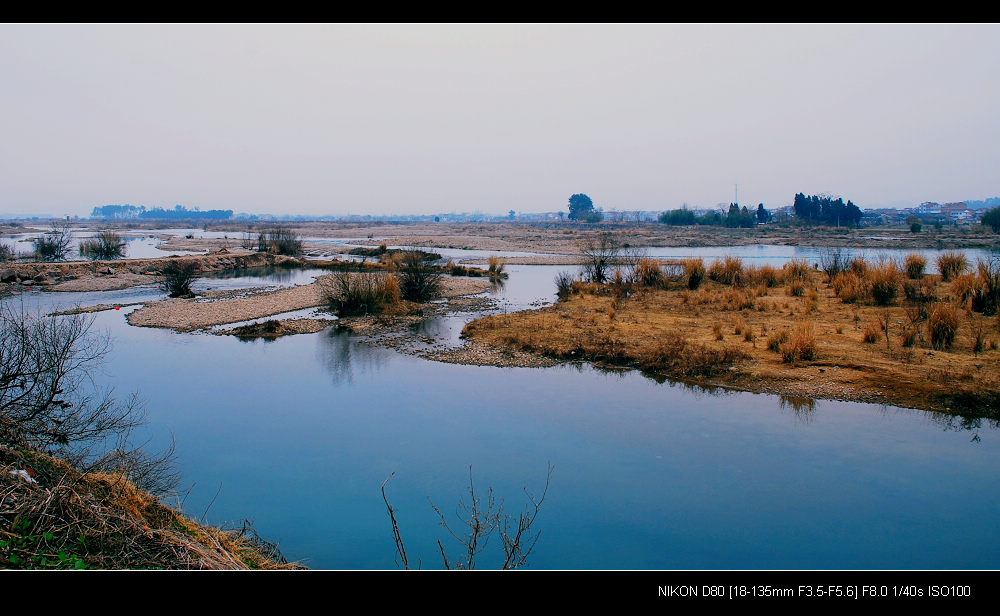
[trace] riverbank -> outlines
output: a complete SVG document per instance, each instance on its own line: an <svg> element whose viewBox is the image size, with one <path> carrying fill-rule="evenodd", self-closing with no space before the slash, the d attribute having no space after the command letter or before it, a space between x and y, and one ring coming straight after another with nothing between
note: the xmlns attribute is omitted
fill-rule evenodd
<svg viewBox="0 0 1000 616"><path fill-rule="evenodd" d="M933 312L937 305L956 310L951 343L945 349L933 344L928 317L903 297L902 289L890 306L879 306L865 299L846 304L822 272L802 267L800 280L728 284L706 279L698 290L690 290L682 279L654 287L576 284L572 293L552 307L479 319L465 326L463 337L480 344L535 353L546 358L640 369L650 376L787 396L867 402L977 416L1000 417L999 319L963 310L957 282L943 282L939 276L922 276L924 299L935 298L936 303L925 303L923 312ZM745 280L755 280L748 267Z"/></svg>
<svg viewBox="0 0 1000 616"><path fill-rule="evenodd" d="M70 261L46 263L34 262L11 262L0 264L0 292L16 293L35 287L58 292L107 291L157 283L161 280L159 273L168 263L193 263L197 272L237 271L250 268L272 266L300 266L300 262L291 257L238 249L231 250L223 248L209 254L178 257L163 257L144 259L125 259L106 261Z"/></svg>
<svg viewBox="0 0 1000 616"><path fill-rule="evenodd" d="M133 326L166 328L184 332L207 329L211 327L254 320L298 310L326 305L329 291L325 288L332 283L334 274L327 274L318 278L311 284L276 290L211 292L195 298L173 298L151 303L129 313L126 318ZM442 281L441 298L450 299L481 293L491 286L489 280L448 277L443 277ZM305 325L300 318L295 324L278 323L286 334L306 332L317 329ZM416 312L420 318L426 315L426 309L412 305L406 312ZM361 316L343 320L347 323L356 323L355 327L360 327ZM387 317L367 317L391 320L402 320L403 314Z"/></svg>
<svg viewBox="0 0 1000 616"><path fill-rule="evenodd" d="M197 569L205 570L302 569L299 565L287 563L275 546L259 538L248 524L235 531L215 528L198 523L139 488L120 473L83 473L65 461L34 451L20 451L0 447L0 557L4 568L27 569Z"/></svg>

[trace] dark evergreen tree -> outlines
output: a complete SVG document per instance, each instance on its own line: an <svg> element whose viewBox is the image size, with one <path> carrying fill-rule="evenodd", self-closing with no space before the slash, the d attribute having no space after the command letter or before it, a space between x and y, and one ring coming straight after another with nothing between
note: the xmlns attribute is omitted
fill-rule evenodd
<svg viewBox="0 0 1000 616"><path fill-rule="evenodd" d="M594 203L588 195L580 193L572 195L569 199L569 220L586 220L591 217L594 212Z"/></svg>

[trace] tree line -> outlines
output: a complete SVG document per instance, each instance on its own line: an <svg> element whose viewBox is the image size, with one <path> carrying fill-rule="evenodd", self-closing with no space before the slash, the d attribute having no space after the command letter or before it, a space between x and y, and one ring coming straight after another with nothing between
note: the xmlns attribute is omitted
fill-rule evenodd
<svg viewBox="0 0 1000 616"><path fill-rule="evenodd" d="M90 217L112 220L129 220L134 219L157 220L186 220L190 219L207 220L227 220L233 217L233 210L208 210L202 211L197 208L191 209L178 205L171 209L156 207L148 209L144 206L120 205L107 205L94 207Z"/></svg>

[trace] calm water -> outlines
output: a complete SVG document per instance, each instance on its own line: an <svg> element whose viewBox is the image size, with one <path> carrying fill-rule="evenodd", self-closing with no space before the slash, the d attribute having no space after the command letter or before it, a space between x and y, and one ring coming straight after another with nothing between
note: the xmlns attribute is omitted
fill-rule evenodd
<svg viewBox="0 0 1000 616"><path fill-rule="evenodd" d="M530 561L533 568L998 568L1000 499L1000 432L987 424L970 431L950 427L942 416L911 410L825 401L797 407L775 396L705 390L652 381L634 372L606 372L576 365L534 370L441 364L370 346L332 330L266 342L129 327L121 310L96 314L95 328L110 330L115 346L96 382L115 385L121 395L137 389L146 401L152 446L176 437L178 460L189 490L183 505L188 514L216 523L251 517L262 535L279 542L286 556L316 568L395 568L392 536L378 486L394 471L388 490L409 554L427 567L439 567L435 539L448 540L427 499L451 515L468 482L470 464L477 488L492 486L513 514L524 504L522 489L541 490L549 461L554 465L551 487L535 527L543 533ZM511 310L552 299L552 276L563 267L514 266L498 298ZM60 301L120 302L108 294L61 294ZM431 324L453 339L466 317ZM50 306L57 294L29 294L28 303ZM139 298L143 291L114 292Z"/></svg>

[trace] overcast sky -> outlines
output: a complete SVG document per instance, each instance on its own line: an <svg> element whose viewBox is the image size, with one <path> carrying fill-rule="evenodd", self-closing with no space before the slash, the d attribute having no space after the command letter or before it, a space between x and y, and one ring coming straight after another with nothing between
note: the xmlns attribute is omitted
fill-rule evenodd
<svg viewBox="0 0 1000 616"><path fill-rule="evenodd" d="M564 209L571 193L585 192L606 209L664 209L730 202L737 182L741 204L789 205L795 192L835 194L865 207L982 198L1000 194L1000 30L999 26L758 26L339 25L321 26L1 25L0 38L0 213L88 214L95 205L122 204L232 209L238 212L324 214L550 211Z"/></svg>

